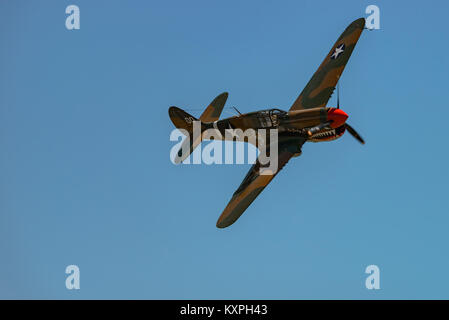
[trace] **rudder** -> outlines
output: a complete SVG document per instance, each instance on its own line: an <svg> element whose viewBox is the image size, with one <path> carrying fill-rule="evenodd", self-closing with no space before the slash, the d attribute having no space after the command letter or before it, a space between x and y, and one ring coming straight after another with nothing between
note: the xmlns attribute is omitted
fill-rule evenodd
<svg viewBox="0 0 449 320"><path fill-rule="evenodd" d="M223 92L215 98L205 110L200 117L201 122L213 122L218 120L221 114L228 97L228 93L227 92Z"/></svg>

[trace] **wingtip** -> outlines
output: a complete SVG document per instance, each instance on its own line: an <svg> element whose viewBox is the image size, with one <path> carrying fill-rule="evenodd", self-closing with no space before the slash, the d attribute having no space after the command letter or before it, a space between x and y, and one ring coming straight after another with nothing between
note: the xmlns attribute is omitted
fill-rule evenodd
<svg viewBox="0 0 449 320"><path fill-rule="evenodd" d="M223 229L227 227L217 222L216 227L219 229Z"/></svg>
<svg viewBox="0 0 449 320"><path fill-rule="evenodd" d="M366 18L363 17L359 18L355 20L351 23L352 26L357 27L363 29L365 26L365 19Z"/></svg>
<svg viewBox="0 0 449 320"><path fill-rule="evenodd" d="M236 221L231 221L228 219L226 219L221 216L220 217L217 221L216 226L217 228L222 229L226 228L233 224Z"/></svg>

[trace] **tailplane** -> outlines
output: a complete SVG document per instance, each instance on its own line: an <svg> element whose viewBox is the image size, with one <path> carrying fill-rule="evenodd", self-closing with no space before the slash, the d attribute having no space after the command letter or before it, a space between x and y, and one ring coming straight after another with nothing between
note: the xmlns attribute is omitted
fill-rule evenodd
<svg viewBox="0 0 449 320"><path fill-rule="evenodd" d="M201 121L185 111L181 109L174 106L173 106L169 108L169 115L171 120L175 126L175 127L179 129L183 129L189 132L189 134L193 134L193 122L196 121Z"/></svg>
<svg viewBox="0 0 449 320"><path fill-rule="evenodd" d="M217 121L219 118L226 102L228 95L226 91L215 98L205 110L202 114L199 119L196 118L180 108L173 106L169 108L169 116L176 128L186 130L189 135L182 144L180 149L177 153L174 162L177 164L185 160L202 141L202 133L205 127L204 123L209 123ZM194 132L194 126L199 126L199 132Z"/></svg>

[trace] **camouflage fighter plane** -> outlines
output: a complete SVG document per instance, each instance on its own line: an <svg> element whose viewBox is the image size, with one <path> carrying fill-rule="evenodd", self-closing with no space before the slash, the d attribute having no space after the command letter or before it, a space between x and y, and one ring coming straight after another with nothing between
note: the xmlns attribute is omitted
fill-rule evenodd
<svg viewBox="0 0 449 320"><path fill-rule="evenodd" d="M234 223L291 158L300 155L302 146L306 141L315 142L329 141L338 139L347 131L363 145L365 140L346 122L348 115L339 108L339 98L337 98L337 108L326 106L365 26L365 19L361 18L352 22L339 37L324 60L288 111L277 109L270 109L243 114L225 119L218 120L222 111L228 96L226 92L215 98L198 119L179 108L173 106L169 108L169 115L173 123L177 128L186 130L192 135L192 121L201 121L201 132L213 128L221 132L224 140L226 129L278 129L278 171L268 175L261 175L259 170L261 166L259 159L252 166L219 218L216 225L219 228L225 228ZM175 160L178 163L186 159L201 142L201 135L195 139L186 139L183 143L189 152L182 154L182 146Z"/></svg>

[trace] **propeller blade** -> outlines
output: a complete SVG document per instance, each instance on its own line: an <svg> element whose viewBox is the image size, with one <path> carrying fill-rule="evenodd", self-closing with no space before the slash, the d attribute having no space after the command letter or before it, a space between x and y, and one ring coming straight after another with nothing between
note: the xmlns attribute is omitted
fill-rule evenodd
<svg viewBox="0 0 449 320"><path fill-rule="evenodd" d="M339 86L340 88L339 83L340 82L337 82L337 109L340 109L340 96L339 91L340 93Z"/></svg>
<svg viewBox="0 0 449 320"><path fill-rule="evenodd" d="M345 127L352 136L362 144L365 144L365 142L361 136L357 133L355 129L352 128L349 124L345 123ZM339 88L340 88L339 82L337 82L337 109L340 109L340 92Z"/></svg>
<svg viewBox="0 0 449 320"><path fill-rule="evenodd" d="M362 144L365 144L365 141L363 139L349 124L345 123L345 127L352 136Z"/></svg>

